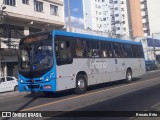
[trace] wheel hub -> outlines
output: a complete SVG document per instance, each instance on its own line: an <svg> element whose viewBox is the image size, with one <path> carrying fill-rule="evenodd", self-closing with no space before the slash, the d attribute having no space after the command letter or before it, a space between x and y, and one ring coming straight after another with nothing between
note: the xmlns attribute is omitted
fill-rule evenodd
<svg viewBox="0 0 160 120"><path fill-rule="evenodd" d="M78 81L78 86L80 89L84 89L85 83L83 82L85 81L81 79L81 80Z"/></svg>

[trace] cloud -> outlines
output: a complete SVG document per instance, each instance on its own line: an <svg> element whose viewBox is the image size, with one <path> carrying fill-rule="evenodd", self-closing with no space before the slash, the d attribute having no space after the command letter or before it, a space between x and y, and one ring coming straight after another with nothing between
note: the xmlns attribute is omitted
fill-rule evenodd
<svg viewBox="0 0 160 120"><path fill-rule="evenodd" d="M72 16L71 17L71 21L72 27L84 28L84 19L83 18L79 18ZM68 17L66 17L66 24L68 24Z"/></svg>
<svg viewBox="0 0 160 120"><path fill-rule="evenodd" d="M72 11L75 12L79 12L79 9L77 8L73 8Z"/></svg>

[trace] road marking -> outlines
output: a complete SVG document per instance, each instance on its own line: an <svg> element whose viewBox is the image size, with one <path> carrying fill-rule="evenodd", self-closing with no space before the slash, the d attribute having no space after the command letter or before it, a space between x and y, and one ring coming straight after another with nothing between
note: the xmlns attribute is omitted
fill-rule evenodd
<svg viewBox="0 0 160 120"><path fill-rule="evenodd" d="M154 108L158 106L160 106L160 102L150 107L151 108L153 109Z"/></svg>
<svg viewBox="0 0 160 120"><path fill-rule="evenodd" d="M146 82L153 80L155 80L160 79L160 77L156 78L155 78L142 81L133 83L132 84L124 85L120 86L107 89L105 89L103 90L90 93L85 93L87 94L80 95L73 97L60 100L48 103L39 105L38 106L27 108L19 111L27 111L42 107L47 106L54 104L55 104L66 101L79 98L82 97L91 95L103 92L108 91L115 89L124 87L133 85Z"/></svg>

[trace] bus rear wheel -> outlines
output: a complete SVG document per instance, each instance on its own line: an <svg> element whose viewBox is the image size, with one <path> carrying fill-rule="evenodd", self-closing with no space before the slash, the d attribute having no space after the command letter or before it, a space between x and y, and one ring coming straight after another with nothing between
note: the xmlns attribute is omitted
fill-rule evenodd
<svg viewBox="0 0 160 120"><path fill-rule="evenodd" d="M84 75L79 74L78 76L77 74L76 81L76 87L74 92L77 94L81 94L86 92L87 88L87 83L86 79Z"/></svg>
<svg viewBox="0 0 160 120"><path fill-rule="evenodd" d="M129 69L127 69L126 74L126 81L127 83L131 83L132 81L132 71Z"/></svg>

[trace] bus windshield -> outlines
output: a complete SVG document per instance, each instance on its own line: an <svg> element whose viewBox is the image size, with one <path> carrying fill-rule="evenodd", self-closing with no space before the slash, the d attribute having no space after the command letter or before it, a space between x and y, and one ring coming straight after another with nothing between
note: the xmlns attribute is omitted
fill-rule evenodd
<svg viewBox="0 0 160 120"><path fill-rule="evenodd" d="M23 71L36 71L45 69L51 67L53 64L53 57L52 46L52 42L51 38L45 37L43 34L43 37L38 36L36 37L28 38L24 39L20 45L20 70Z"/></svg>

